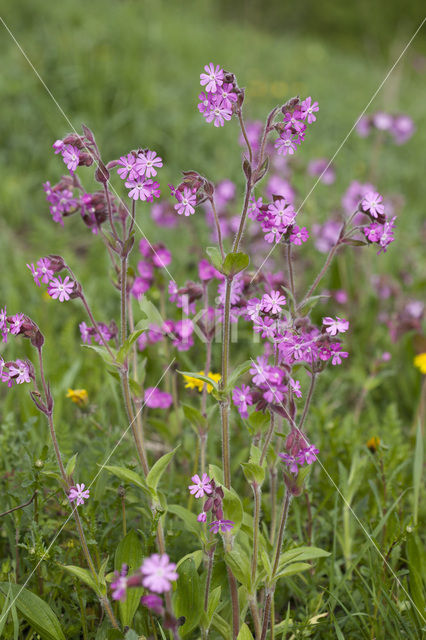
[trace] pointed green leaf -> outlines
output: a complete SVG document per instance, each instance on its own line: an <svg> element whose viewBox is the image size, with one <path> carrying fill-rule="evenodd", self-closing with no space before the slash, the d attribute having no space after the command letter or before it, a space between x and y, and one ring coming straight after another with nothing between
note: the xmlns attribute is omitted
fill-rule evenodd
<svg viewBox="0 0 426 640"><path fill-rule="evenodd" d="M140 328L132 332L128 337L120 348L117 353L116 359L119 364L123 364L124 361L133 344L141 334L148 328L144 326L143 328ZM146 321L141 321L144 322Z"/></svg>
<svg viewBox="0 0 426 640"><path fill-rule="evenodd" d="M181 519L184 523L187 530L191 533L195 534L199 538L202 530L200 524L197 520L197 516L193 513L184 507L180 505L173 504L167 506L167 511L175 515Z"/></svg>
<svg viewBox="0 0 426 640"><path fill-rule="evenodd" d="M128 566L128 575L131 575L137 571L142 564L143 556L143 550L141 542L137 534L134 530L130 530L117 546L114 563L115 570L120 571L124 563ZM143 588L134 587L136 588L128 589L126 599L118 603L119 609L120 619L123 626L131 626L133 618L140 603L140 599L143 593Z"/></svg>
<svg viewBox="0 0 426 640"><path fill-rule="evenodd" d="M208 426L207 420L198 409L186 404L181 404L184 412L185 417L198 429L202 428L207 430Z"/></svg>
<svg viewBox="0 0 426 640"><path fill-rule="evenodd" d="M100 596L100 590L98 581L94 578L91 572L87 569L78 566L70 565L61 565L66 571L73 575L86 584L92 589Z"/></svg>
<svg viewBox="0 0 426 640"><path fill-rule="evenodd" d="M78 454L79 453L76 453L70 458L66 466L66 472L67 476L71 476L73 474L75 467Z"/></svg>
<svg viewBox="0 0 426 640"><path fill-rule="evenodd" d="M227 255L223 263L223 273L226 275L235 275L245 269L249 264L250 260L248 255L242 252L232 252Z"/></svg>
<svg viewBox="0 0 426 640"><path fill-rule="evenodd" d="M6 582L0 582L0 591L5 595L10 593L16 607L23 617L28 623L40 636L44 640L66 640L60 624L58 618L47 603L27 589L24 588L19 585Z"/></svg>
<svg viewBox="0 0 426 640"><path fill-rule="evenodd" d="M219 271L221 272L222 270L222 260L221 253L218 247L207 247L206 252L212 265Z"/></svg>
<svg viewBox="0 0 426 640"><path fill-rule="evenodd" d="M251 632L249 628L246 623L242 623L244 624L240 627L239 635L238 633L237 640L254 640Z"/></svg>
<svg viewBox="0 0 426 640"><path fill-rule="evenodd" d="M237 381L241 377L246 373L252 368L253 364L252 360L247 360L241 364L236 367L230 374L226 390L229 391L233 389Z"/></svg>
<svg viewBox="0 0 426 640"><path fill-rule="evenodd" d="M179 578L177 582L177 587L174 596L174 612L177 617L185 616L185 623L179 629L180 636L184 636L191 632L197 625L201 617L203 609L203 593L201 588L200 581L194 562L192 558L188 558L179 568Z"/></svg>
<svg viewBox="0 0 426 640"><path fill-rule="evenodd" d="M156 491L159 482L163 474L177 449L180 445L174 449L174 450L164 455L158 460L156 462L151 469L146 478L146 483L151 490Z"/></svg>
<svg viewBox="0 0 426 640"><path fill-rule="evenodd" d="M281 571L275 576L275 581L283 577L297 574L312 568L311 564L304 562L296 562L289 565Z"/></svg>
<svg viewBox="0 0 426 640"><path fill-rule="evenodd" d="M139 300L140 310L145 314L148 321L148 325L153 325L161 327L163 325L164 321L160 313L153 303L143 296Z"/></svg>
<svg viewBox="0 0 426 640"><path fill-rule="evenodd" d="M107 465L103 467L103 468L119 478L124 481L135 485L141 489L150 497L152 497L152 493L147 485L146 481L139 474L132 470L122 467L112 465L112 466Z"/></svg>
<svg viewBox="0 0 426 640"><path fill-rule="evenodd" d="M105 347L99 345L95 345L83 344L81 346L92 350L96 352L104 361L106 363L110 365L114 365L115 363L114 359L112 358L110 354ZM115 351L111 348L112 353L115 355Z"/></svg>

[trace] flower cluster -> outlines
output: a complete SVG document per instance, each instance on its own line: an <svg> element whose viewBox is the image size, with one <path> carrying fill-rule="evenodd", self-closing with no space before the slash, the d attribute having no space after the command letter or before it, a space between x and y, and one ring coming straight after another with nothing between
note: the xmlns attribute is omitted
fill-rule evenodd
<svg viewBox="0 0 426 640"><path fill-rule="evenodd" d="M297 98L281 108L284 116L283 122L276 124L275 128L280 134L274 145L278 154L285 156L294 154L298 145L304 141L307 125L316 121L315 113L319 110L318 102L312 102L312 98L310 96L301 102Z"/></svg>
<svg viewBox="0 0 426 640"><path fill-rule="evenodd" d="M356 127L358 134L362 137L368 137L373 130L388 132L391 136L397 145L403 144L411 138L415 131L415 126L413 121L407 114L392 115L383 111L379 111L368 116L362 116L359 120Z"/></svg>
<svg viewBox="0 0 426 640"><path fill-rule="evenodd" d="M130 291L135 298L139 298L150 289L154 281L155 275L155 269L161 269L167 267L171 261L171 252L161 243L151 245L146 238L142 238L139 243L139 250L143 259L139 261L137 265L138 275L134 277Z"/></svg>
<svg viewBox="0 0 426 640"><path fill-rule="evenodd" d="M62 158L70 173L73 174L80 165L85 166L89 166L93 163L94 159L93 151L91 150L89 141L83 136L79 136L76 134L71 134L63 139L59 139L54 142L52 146L54 150L55 154L61 154Z"/></svg>
<svg viewBox="0 0 426 640"><path fill-rule="evenodd" d="M396 215L388 219L385 214L385 208L383 204L383 198L379 193L372 191L368 191L365 195L360 204L360 211L369 216L372 222L362 229L368 242L376 244L380 247L378 254L382 252L386 252L387 248L394 240L394 235L393 230L395 226Z"/></svg>
<svg viewBox="0 0 426 640"><path fill-rule="evenodd" d="M276 244L283 240L299 246L309 238L308 230L305 227L301 228L295 224L296 217L297 213L291 203L283 197L274 195L272 203L263 203L263 199L259 198L258 200L252 199L249 211L250 217L261 223L261 227L264 234L264 238L267 243L272 243Z"/></svg>
<svg viewBox="0 0 426 640"><path fill-rule="evenodd" d="M224 126L225 121L230 121L238 102L242 91L238 88L234 74L226 72L218 65L211 63L203 68L205 72L200 74L200 83L204 90L198 97L200 101L198 105L198 109L208 123L213 122L215 127Z"/></svg>
<svg viewBox="0 0 426 640"><path fill-rule="evenodd" d="M300 467L307 465L311 465L317 458L319 451L317 448L307 442L306 438L303 433L294 428L293 428L287 437L286 442L286 453L279 453L279 455L285 463L289 471L296 476L297 476Z"/></svg>
<svg viewBox="0 0 426 640"><path fill-rule="evenodd" d="M32 345L40 349L44 342L44 338L38 327L29 317L22 313L18 313L11 316L7 314L6 306L0 309L0 334L4 343L8 342L8 336L15 336L20 335L30 340ZM5 383L10 387L16 384L30 383L35 377L34 367L29 360L16 359L15 361L5 361L0 355L0 380Z"/></svg>
<svg viewBox="0 0 426 640"><path fill-rule="evenodd" d="M105 344L111 340L115 340L118 335L118 328L115 322L111 321L108 325L101 322L97 322L97 329L88 325L84 321L79 324L79 326L82 342L89 345L92 344L92 339L99 344Z"/></svg>
<svg viewBox="0 0 426 640"><path fill-rule="evenodd" d="M200 479L198 473L190 478L194 484L188 486L190 493L196 497L197 499L207 497L203 506L203 510L196 519L200 522L207 522L207 513L212 512L213 519L209 524L210 531L216 534L220 532L223 533L232 529L234 525L234 521L223 519L223 503L224 493L222 487L216 484L214 480L210 478L205 472Z"/></svg>
<svg viewBox="0 0 426 640"><path fill-rule="evenodd" d="M153 202L155 196L157 199L160 195L159 183L151 179L157 175L157 170L163 166L162 158L157 156L156 152L148 149L139 149L119 158L119 160L109 163L108 167L115 166L119 166L117 172L120 178L125 181L125 185L129 190L128 195L130 199Z"/></svg>
<svg viewBox="0 0 426 640"><path fill-rule="evenodd" d="M48 285L48 295L53 299L57 299L61 302L67 301L79 295L79 289L76 282L71 279L67 274L63 280L60 275L54 276L66 268L64 261L58 256L50 256L39 259L36 266L32 263L27 265L33 276L34 281L37 286L41 286L41 282Z"/></svg>

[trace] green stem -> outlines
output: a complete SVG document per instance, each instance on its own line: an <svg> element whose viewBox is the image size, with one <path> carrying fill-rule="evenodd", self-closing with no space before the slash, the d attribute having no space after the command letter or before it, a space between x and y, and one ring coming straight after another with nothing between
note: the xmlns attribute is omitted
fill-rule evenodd
<svg viewBox="0 0 426 640"><path fill-rule="evenodd" d="M288 243L287 248L287 260L289 276L290 284L290 289L292 293L294 301L296 307L295 292L294 277L292 263L291 249L291 245L292 244Z"/></svg>
<svg viewBox="0 0 426 640"><path fill-rule="evenodd" d="M340 246L338 241L332 248L329 253L325 262L321 270L315 279L313 283L304 297L302 301L297 308L300 309L303 305L307 299L309 299L321 280L328 269L335 254Z"/></svg>
<svg viewBox="0 0 426 640"><path fill-rule="evenodd" d="M270 425L268 431L266 435L264 444L262 450L260 459L259 464L262 465L267 453L268 447L269 445L274 432L275 424L275 415L273 411L270 411Z"/></svg>
<svg viewBox="0 0 426 640"><path fill-rule="evenodd" d="M303 412L298 428L299 436L303 427L308 413L314 390L316 381L316 373L312 373L310 385L307 398L305 404Z"/></svg>
<svg viewBox="0 0 426 640"><path fill-rule="evenodd" d="M221 254L222 260L223 262L225 259L225 255L223 245L221 229L219 220L215 206L213 196L212 198L211 196L210 201L212 207L216 228L218 238L218 242Z"/></svg>
<svg viewBox="0 0 426 640"><path fill-rule="evenodd" d="M253 529L253 552L251 566L251 582L253 586L256 578L257 563L258 553L259 529L260 516L261 498L261 488L256 482L252 483L252 488L254 496L254 506Z"/></svg>

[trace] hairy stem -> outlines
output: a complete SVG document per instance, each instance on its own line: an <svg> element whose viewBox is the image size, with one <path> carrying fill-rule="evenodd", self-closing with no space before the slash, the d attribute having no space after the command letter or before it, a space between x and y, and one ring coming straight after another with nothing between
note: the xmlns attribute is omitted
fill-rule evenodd
<svg viewBox="0 0 426 640"><path fill-rule="evenodd" d="M304 408L303 412L298 428L299 436L303 427L308 413L314 390L316 381L316 375L314 372L311 376L311 380L309 389Z"/></svg>
<svg viewBox="0 0 426 640"><path fill-rule="evenodd" d="M252 150L247 134L243 118L241 109L239 109L237 113L238 118L239 120L241 131L245 141L249 155L249 161L251 165L253 161L253 155Z"/></svg>
<svg viewBox="0 0 426 640"><path fill-rule="evenodd" d="M298 306L299 309L304 303L312 294L322 279L329 267L335 254L340 246L338 241L332 248L329 253L323 266L321 270L315 279L313 283L304 297L302 301Z"/></svg>
<svg viewBox="0 0 426 640"><path fill-rule="evenodd" d="M211 196L210 201L212 207L216 228L218 239L219 248L221 253L222 261L224 261L225 257L225 255L223 245L221 229L220 224L215 205L213 196L212 198Z"/></svg>

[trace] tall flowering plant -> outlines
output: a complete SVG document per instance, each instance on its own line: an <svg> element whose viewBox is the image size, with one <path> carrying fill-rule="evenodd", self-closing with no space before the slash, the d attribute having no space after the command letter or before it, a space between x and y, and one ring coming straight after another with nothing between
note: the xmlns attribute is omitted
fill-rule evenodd
<svg viewBox="0 0 426 640"><path fill-rule="evenodd" d="M210 62L200 76L199 113L218 129L234 118L240 126L245 187L240 214L230 215L236 199L236 187L229 179L217 184L195 170L184 171L179 185L170 185L171 200L156 202L160 195L159 173L164 163L154 150L138 148L105 163L92 132L86 127L53 143L68 171L56 185L43 184L53 220L61 225L74 215L103 243L111 262L114 285L121 295L118 318L96 319L77 275L61 256L50 254L27 265L37 287L46 286L49 297L61 303L81 303L87 318L78 325L83 345L96 351L119 384L141 471L109 465L106 470L140 489L149 507L156 540L136 563L138 543L134 537L120 548L121 565L108 574L94 562L79 513L90 499L90 485L74 482L75 463L64 465L55 428L53 395L43 362L44 337L36 323L22 312L9 315L5 307L0 314L0 330L4 343L11 337L28 337L36 353L35 363L21 358L12 361L0 360L1 381L9 387L29 383L32 400L47 421L60 473L60 481L74 520L87 567L75 573L93 588L113 627L118 630L134 624L138 633L150 633L158 624L175 638L199 633L206 639L213 627L223 638L273 638L277 622L274 596L282 578L312 568L306 561L329 555L325 550L286 542L286 526L292 502L306 491L306 480L320 454L308 424L317 379L327 367L341 367L349 356L343 343L350 324L344 317L314 316L313 310L323 297L316 292L334 257L343 247L377 245L378 253L385 252L394 238L395 216L387 215L387 204L372 184L351 194L352 209L326 229L309 230L305 224L289 179L291 157L296 154L318 118L319 104L311 98L294 97L270 112L263 123L244 121L245 94L234 74ZM130 264L138 225L137 206L152 204L152 216L159 226L174 228L179 221L204 212L211 241L198 265L197 278L179 287L168 271L173 256L164 244L151 244L144 235L139 241L137 265ZM191 425L197 445L196 462L187 482L188 504L171 504L158 486L177 449L153 461L146 442L144 417L151 411L170 412L181 431ZM309 240L312 231L328 256L311 285L302 294L295 267L300 247ZM173 562L167 552L166 520L179 518L201 548ZM145 385L144 362L158 359L160 342L167 360L164 378ZM242 420L246 427L247 460L234 464L236 433ZM93 167L100 190L88 194L77 174L81 167ZM332 169L321 160L309 166L312 173L333 182ZM237 330L240 324L244 336L251 336L247 359L241 361ZM207 438L212 431L220 432L221 461L216 460ZM212 581L217 559L225 560L226 576ZM161 302L158 310L150 298L155 290ZM285 270L277 272L273 266L277 255ZM244 499L247 493L254 498L248 510ZM124 201L114 185L127 191ZM136 300L141 319L134 319Z"/></svg>

